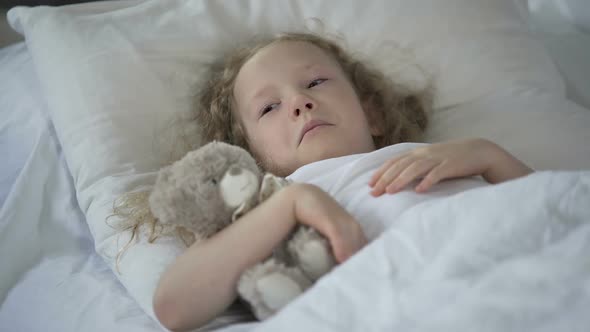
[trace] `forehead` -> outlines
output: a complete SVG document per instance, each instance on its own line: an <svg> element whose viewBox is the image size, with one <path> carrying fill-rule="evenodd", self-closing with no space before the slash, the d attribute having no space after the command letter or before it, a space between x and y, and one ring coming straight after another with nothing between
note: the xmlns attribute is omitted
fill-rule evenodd
<svg viewBox="0 0 590 332"><path fill-rule="evenodd" d="M323 49L309 42L301 41L281 41L268 45L260 50L241 67L244 71L251 67L258 67L262 66L268 68L276 67L293 66L313 64L337 65L336 61Z"/></svg>
<svg viewBox="0 0 590 332"><path fill-rule="evenodd" d="M247 81L246 86L251 86L254 80L264 80L266 76L282 75L287 74L291 71L295 72L301 70L309 69L316 66L323 67L340 67L336 60L328 54L322 49L308 42L300 41L280 41L267 46L261 49L245 63L240 70L236 78L236 90L239 90L241 81Z"/></svg>

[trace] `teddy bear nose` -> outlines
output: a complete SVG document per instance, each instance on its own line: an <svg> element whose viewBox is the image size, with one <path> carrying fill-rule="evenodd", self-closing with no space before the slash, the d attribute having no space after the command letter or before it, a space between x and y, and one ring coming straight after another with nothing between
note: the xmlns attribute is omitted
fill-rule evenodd
<svg viewBox="0 0 590 332"><path fill-rule="evenodd" d="M241 174L242 173L242 169L234 166L229 169L229 175L233 176L237 176Z"/></svg>

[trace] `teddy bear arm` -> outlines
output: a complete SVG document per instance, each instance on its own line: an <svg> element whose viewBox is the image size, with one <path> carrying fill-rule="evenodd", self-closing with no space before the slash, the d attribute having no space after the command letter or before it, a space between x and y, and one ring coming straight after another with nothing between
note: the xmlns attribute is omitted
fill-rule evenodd
<svg viewBox="0 0 590 332"><path fill-rule="evenodd" d="M244 272L238 282L238 293L250 306L255 316L261 320L268 318L285 306L311 286L311 280L297 267L289 267L273 257L264 262L255 265Z"/></svg>
<svg viewBox="0 0 590 332"><path fill-rule="evenodd" d="M287 245L288 250L294 261L295 265L299 266L304 273L313 280L316 280L330 271L336 264L336 262L331 250L328 240L311 227L305 226L299 226L289 241Z"/></svg>

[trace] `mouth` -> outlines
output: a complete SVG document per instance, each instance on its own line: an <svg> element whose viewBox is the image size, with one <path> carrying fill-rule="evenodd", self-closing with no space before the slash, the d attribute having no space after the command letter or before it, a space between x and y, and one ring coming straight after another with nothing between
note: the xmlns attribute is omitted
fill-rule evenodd
<svg viewBox="0 0 590 332"><path fill-rule="evenodd" d="M318 127L325 126L331 126L332 124L326 122L321 120L311 120L306 123L302 129L299 138L298 146L302 141L307 133L314 129Z"/></svg>

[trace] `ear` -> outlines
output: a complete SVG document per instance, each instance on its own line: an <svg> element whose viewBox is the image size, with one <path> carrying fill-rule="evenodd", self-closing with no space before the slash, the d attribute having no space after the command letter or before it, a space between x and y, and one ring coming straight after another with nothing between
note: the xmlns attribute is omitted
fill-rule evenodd
<svg viewBox="0 0 590 332"><path fill-rule="evenodd" d="M382 126L383 120L382 115L376 110L375 110L370 101L365 101L362 105L364 111L367 118L368 123L370 132L372 136L383 136L383 130Z"/></svg>

